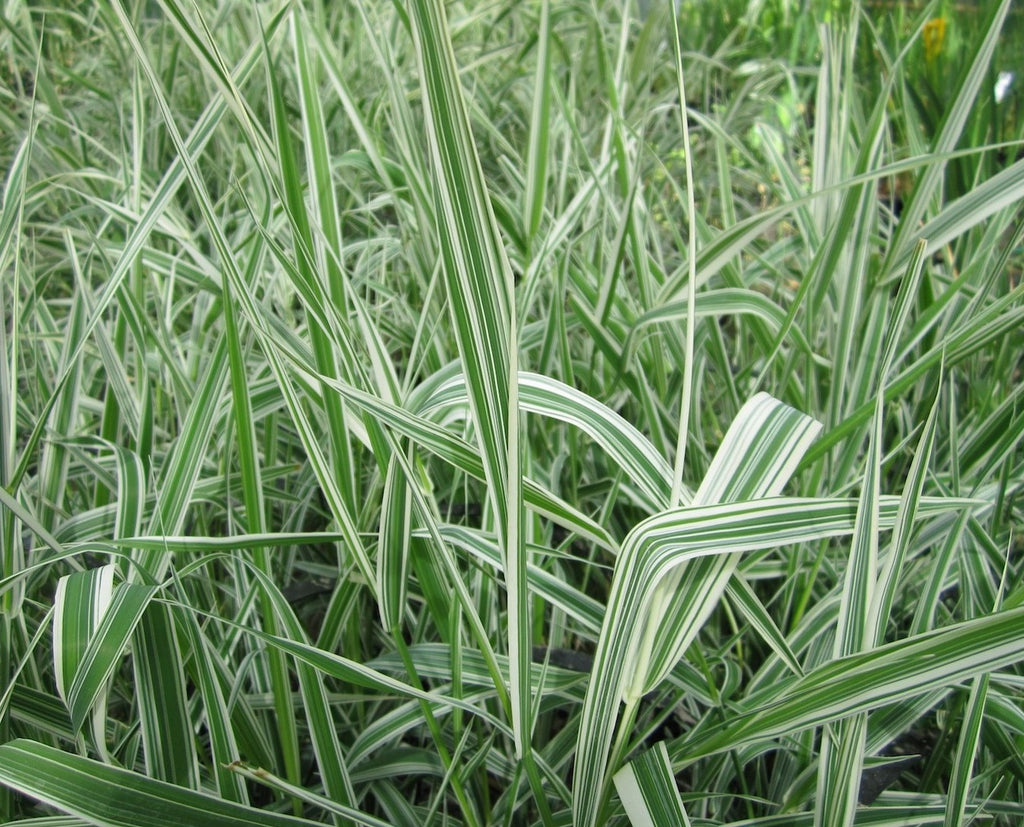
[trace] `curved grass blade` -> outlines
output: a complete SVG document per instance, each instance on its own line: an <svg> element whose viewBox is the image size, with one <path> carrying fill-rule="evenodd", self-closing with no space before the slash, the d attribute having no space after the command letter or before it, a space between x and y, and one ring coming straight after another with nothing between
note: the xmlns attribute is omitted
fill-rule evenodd
<svg viewBox="0 0 1024 827"><path fill-rule="evenodd" d="M820 431L821 423L761 392L751 398L739 411L693 499L692 505L697 506L770 497L780 494L804 454ZM633 672L634 678L628 693L634 700L657 685L680 659L723 592L739 559L733 557L717 557L699 561L683 570L679 570L659 587L652 608L651 624L648 628L649 640Z"/></svg>
<svg viewBox="0 0 1024 827"><path fill-rule="evenodd" d="M345 819L341 823L353 823L370 827L391 827L388 823L335 801L328 797L290 783L262 769L249 766L241 762L234 762L229 768L240 777L271 787L335 815L337 820Z"/></svg>
<svg viewBox="0 0 1024 827"><path fill-rule="evenodd" d="M599 824L607 793L609 753L621 697L634 676L626 666L635 663L637 649L649 619L651 602L662 581L683 563L763 548L773 548L852 533L857 511L857 501L779 497L759 500L670 510L644 521L634 528L623 543L595 656L591 684L586 695L577 744L573 806L575 823L583 825ZM896 519L898 499L882 498L879 504L879 527L891 527ZM946 507L962 507L971 501L947 500Z"/></svg>
<svg viewBox="0 0 1024 827"><path fill-rule="evenodd" d="M769 298L753 290L727 287L704 291L695 296L694 318L716 318L729 315L750 315L764 322L777 332L785 329L787 320L786 312ZM655 324L687 319L687 299L670 301L645 312L636 319L623 346L623 360L631 359L637 345L636 341L645 328ZM810 354L812 350L802 330L797 327L791 327L788 332L794 339L801 351Z"/></svg>
<svg viewBox="0 0 1024 827"><path fill-rule="evenodd" d="M464 440L441 427L405 409L387 402L379 397L364 392L344 383L321 379L323 383L363 409L371 412L390 427L413 440L418 444L477 479L486 479L481 453ZM527 477L523 482L523 501L557 523L613 551L617 548L617 544L606 529L560 498Z"/></svg>
<svg viewBox="0 0 1024 827"><path fill-rule="evenodd" d="M672 747L677 766L691 763L698 758L758 741L786 735L809 727L818 726L901 699L964 682L1024 659L1024 608L1016 608L974 619L829 662L793 682L781 696L767 705L745 711L721 732L705 734Z"/></svg>
<svg viewBox="0 0 1024 827"><path fill-rule="evenodd" d="M0 746L0 783L98 827L164 827L177 824L192 827L296 827L318 823L228 802L196 790L190 790L24 739L19 739Z"/></svg>
<svg viewBox="0 0 1024 827"><path fill-rule="evenodd" d="M521 371L519 375L520 403L521 410L538 414L573 425L604 449L615 463L624 470L630 485L636 486L645 506L653 512L668 507L671 482L671 467L642 433L620 415L592 397L556 379L531 372ZM431 391L422 402L422 412L426 413L443 406L466 404L465 378L456 375ZM693 495L687 493L686 501Z"/></svg>
<svg viewBox="0 0 1024 827"><path fill-rule="evenodd" d="M107 685L156 589L129 583L113 584L116 565L110 565L66 575L59 580L54 598L54 669L58 690L69 711L73 730L77 733L82 728L89 713L93 712L95 749L102 755L106 754L104 722Z"/></svg>

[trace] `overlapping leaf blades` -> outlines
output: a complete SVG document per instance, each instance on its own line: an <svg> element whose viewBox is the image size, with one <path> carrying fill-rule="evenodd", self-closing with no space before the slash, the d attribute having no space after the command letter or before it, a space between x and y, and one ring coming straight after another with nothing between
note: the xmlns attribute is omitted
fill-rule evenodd
<svg viewBox="0 0 1024 827"><path fill-rule="evenodd" d="M1020 822L1024 767L1019 755L1022 588L1015 543L1024 432L1015 334L1024 314L1017 277L1024 167L986 89L1010 3L992 4L984 32L958 31L971 65L925 67L957 95L944 108L921 91L915 42L931 10L894 34L832 4L831 25L796 38L788 55L754 50L772 3L746 7L743 27L725 32L697 7L670 26L670 4L563 4L193 3L100 4L97 15L17 13L4 23L0 149L9 165L0 212L0 538L0 641L0 820L40 813L30 796L92 823L189 822L298 823L285 810L322 822L412 825L547 823L585 823L787 823L962 824L982 811ZM944 745L869 808L856 805L859 769L909 730L939 735ZM862 55L878 58L885 80L864 81ZM900 184L905 214L875 189Z"/></svg>

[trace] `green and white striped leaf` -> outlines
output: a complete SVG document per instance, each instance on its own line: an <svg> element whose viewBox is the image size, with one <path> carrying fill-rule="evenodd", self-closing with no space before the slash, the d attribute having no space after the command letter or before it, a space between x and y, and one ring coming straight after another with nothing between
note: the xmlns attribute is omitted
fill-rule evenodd
<svg viewBox="0 0 1024 827"><path fill-rule="evenodd" d="M146 770L151 777L183 787L200 789L199 759L189 710L182 654L171 608L160 602L153 604L141 618L133 638L133 663Z"/></svg>
<svg viewBox="0 0 1024 827"><path fill-rule="evenodd" d="M689 827L690 823L677 787L665 743L660 740L656 745L630 762L614 776L616 790L633 827L661 827L665 825L675 825L679 827Z"/></svg>
<svg viewBox="0 0 1024 827"><path fill-rule="evenodd" d="M1003 0L989 6L989 14L982 24L983 38L977 41L973 54L967 55L964 62L967 68L956 89L946 110L933 145L928 149L940 158L955 148L972 111L976 106L982 85L991 75L991 61L998 44L1002 27L1011 6L1011 0ZM918 227L935 193L941 187L947 162L943 160L925 167L921 180L915 184L913 195L906 206L887 256L892 260L908 254L920 232ZM932 238L927 232L923 237Z"/></svg>
<svg viewBox="0 0 1024 827"><path fill-rule="evenodd" d="M108 681L117 667L132 635L155 590L151 587L125 583L113 586L115 565L109 565L67 575L60 579L54 598L54 668L58 690L69 711L73 729L78 733L91 711L102 721L105 716L105 700ZM96 733L98 750L103 751L105 737L101 726Z"/></svg>
<svg viewBox="0 0 1024 827"><path fill-rule="evenodd" d="M210 736L210 757L219 795L224 799L245 804L248 800L247 792L240 776L229 771L227 767L240 753L232 721L232 713L227 704L227 698L217 674L217 654L204 634L195 615L190 612L180 612L179 619L183 638L192 654L189 661L190 673L197 687L197 692L202 701L206 726ZM236 712L244 711L244 707L240 704ZM247 752L251 761L253 753Z"/></svg>
<svg viewBox="0 0 1024 827"><path fill-rule="evenodd" d="M955 760L949 786L949 792L944 822L944 827L958 827L970 823L966 818L966 810L984 716L990 678L987 673L973 679L966 702L966 708Z"/></svg>
<svg viewBox="0 0 1024 827"><path fill-rule="evenodd" d="M758 393L742 407L730 427L692 501L695 506L771 497L781 493L805 453L820 431L821 423L763 393ZM631 662L628 673L634 675L626 696L635 699L658 684L679 660L720 598L738 561L737 557L717 557L698 562L684 569L678 568L654 594L646 640Z"/></svg>
<svg viewBox="0 0 1024 827"><path fill-rule="evenodd" d="M606 788L610 748L622 693L634 677L626 667L634 658L649 619L651 602L661 582L681 564L696 560L764 548L773 548L852 533L858 504L852 500L780 498L671 510L640 523L626 538L619 558L594 661L593 677L585 699L577 747L574 817L579 824L599 824ZM899 499L884 498L879 505L879 527L893 526ZM944 501L948 507L964 506L968 501Z"/></svg>
<svg viewBox="0 0 1024 827"><path fill-rule="evenodd" d="M409 576L409 545L411 537L411 519L412 507L408 487L410 483L396 457L392 457L386 473L377 559L377 592L379 596L381 617L384 627L395 634L401 634L402 617L405 607Z"/></svg>
<svg viewBox="0 0 1024 827"><path fill-rule="evenodd" d="M520 409L573 425L607 452L616 465L624 470L628 485L637 489L643 504L653 512L668 506L671 483L671 467L642 433L621 416L594 398L553 378L522 370L519 375ZM454 376L433 389L422 402L422 413L427 414L439 408L463 405L466 401L465 379L461 376ZM686 492L684 502L692 499L692 492Z"/></svg>
<svg viewBox="0 0 1024 827"><path fill-rule="evenodd" d="M19 739L0 746L0 783L61 811L85 820L95 827L167 827L173 825L192 827L297 827L315 822L248 807L194 790L190 790L24 739Z"/></svg>
<svg viewBox="0 0 1024 827"><path fill-rule="evenodd" d="M812 726L818 726L901 699L957 684L999 669L1024 659L1024 608L1016 608L967 621L829 662L795 681L769 703L743 712L720 732L701 735L673 749L674 761L686 764L697 758L757 741L787 735Z"/></svg>
<svg viewBox="0 0 1024 827"><path fill-rule="evenodd" d="M98 716L103 711L99 705L105 696L106 687L111 675L118 666L127 646L155 591L154 587L122 583L114 588L110 602L104 609L103 618L90 639L70 688L67 699L73 725L77 730L82 724L91 708Z"/></svg>
<svg viewBox="0 0 1024 827"><path fill-rule="evenodd" d="M513 278L487 192L466 109L444 8L440 0L413 0L410 17L420 66L427 139L436 188L434 198L443 268L459 353L465 370L473 421L480 444L491 503L497 517L498 533L507 557L505 572L508 597L508 645L513 664L511 679L511 712L518 756L527 753L532 730L529 691L530 653L530 626L526 582L526 558L523 547L522 474L520 468L518 361Z"/></svg>
<svg viewBox="0 0 1024 827"><path fill-rule="evenodd" d="M65 703L70 709L71 689L93 638L112 599L114 568L109 565L63 576L58 582L54 597L53 633L54 641L54 674L58 692Z"/></svg>
<svg viewBox="0 0 1024 827"><path fill-rule="evenodd" d="M343 395L348 400L379 417L381 421L456 467L478 479L486 479L481 454L464 440L421 416L343 383L321 379L325 385ZM531 479L525 478L523 482L523 497L525 503L559 524L611 550L618 546L605 528Z"/></svg>
<svg viewBox="0 0 1024 827"><path fill-rule="evenodd" d="M836 658L860 652L874 645L876 618L869 613L875 596L878 561L879 527L878 523L883 404L880 395L876 400L876 411L867 454L865 471L848 561L845 570L833 651ZM855 816L867 734L867 714L861 713L836 722L832 728L822 733L822 745L818 769L815 820L817 827L852 825Z"/></svg>

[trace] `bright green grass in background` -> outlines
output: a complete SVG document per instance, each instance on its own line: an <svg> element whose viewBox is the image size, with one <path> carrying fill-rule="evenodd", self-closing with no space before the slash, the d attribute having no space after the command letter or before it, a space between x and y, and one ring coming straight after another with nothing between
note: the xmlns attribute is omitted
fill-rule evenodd
<svg viewBox="0 0 1024 827"><path fill-rule="evenodd" d="M155 2L7 3L0 33L0 297L0 820L55 825L606 825L1015 825L1024 821L1024 598L1020 496L1024 478L1022 17L1009 2L853 5L827 0L660 4L580 2Z"/></svg>

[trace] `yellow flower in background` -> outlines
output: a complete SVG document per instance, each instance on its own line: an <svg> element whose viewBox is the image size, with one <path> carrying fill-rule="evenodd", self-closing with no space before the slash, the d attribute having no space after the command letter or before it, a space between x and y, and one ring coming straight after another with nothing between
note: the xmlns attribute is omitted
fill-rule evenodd
<svg viewBox="0 0 1024 827"><path fill-rule="evenodd" d="M930 63L934 61L941 52L945 35L947 22L945 17L938 17L932 19L925 23L922 33L922 38L924 45L926 62Z"/></svg>

